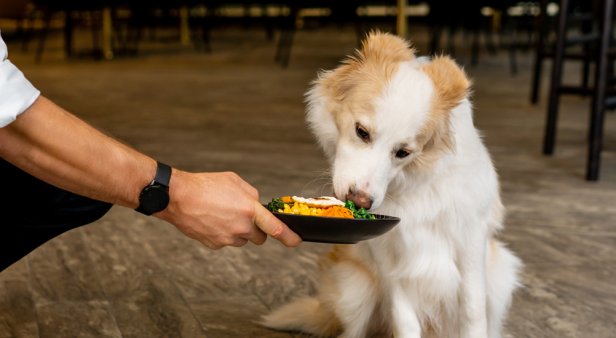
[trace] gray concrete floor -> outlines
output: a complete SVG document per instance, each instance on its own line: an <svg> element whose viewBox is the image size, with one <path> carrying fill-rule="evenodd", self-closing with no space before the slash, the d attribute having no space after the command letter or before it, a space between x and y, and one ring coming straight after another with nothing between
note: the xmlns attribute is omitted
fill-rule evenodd
<svg viewBox="0 0 616 338"><path fill-rule="evenodd" d="M273 63L275 43L265 40L263 32L237 29L215 31L212 54L204 54L173 43L147 43L138 57L102 62L85 59L67 61L61 56L59 35L51 38L43 63L35 64L31 53L20 52L18 43L8 45L11 58L46 96L112 135L162 161L190 171L235 171L260 190L263 202L283 194L316 195L329 192L326 163L303 123L303 93L319 69L332 67L355 47L356 38L350 28L303 31L296 36L290 67L284 70ZM254 323L261 314L285 301L315 291L316 257L327 251L330 245L307 243L296 249L287 249L271 240L262 247L250 246L212 251L183 236L170 225L116 206L104 219L52 240L0 274L0 337L301 337L267 330ZM545 86L540 105L534 106L528 103L531 62L530 54L520 54L520 75L509 75L507 54L501 50L495 57L483 54L478 67L466 67L473 79L477 126L482 130L501 177L503 198L508 210L507 226L501 238L524 260L523 287L516 293L507 325L506 337L586 338L615 337L616 324L616 114L607 115L601 182L590 183L583 181L586 152L586 135L589 101L575 96L563 99L556 154L551 158L540 155L545 109ZM417 29L410 32L420 50L425 50L426 33ZM460 63L470 59L463 43L457 55ZM579 70L567 67L566 75L575 81ZM77 47L87 46L85 39Z"/></svg>

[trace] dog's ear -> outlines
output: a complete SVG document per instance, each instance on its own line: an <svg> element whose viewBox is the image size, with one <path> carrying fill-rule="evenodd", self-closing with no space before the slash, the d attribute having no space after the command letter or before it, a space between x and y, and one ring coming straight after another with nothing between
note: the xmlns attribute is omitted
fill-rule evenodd
<svg viewBox="0 0 616 338"><path fill-rule="evenodd" d="M357 59L364 63L369 62L373 62L378 65L391 64L396 64L400 62L409 61L415 59L415 50L408 41L394 35L377 31L371 31L363 41L361 50L357 51Z"/></svg>
<svg viewBox="0 0 616 338"><path fill-rule="evenodd" d="M432 106L429 119L424 129L420 134L420 138L425 142L424 147L424 152L432 154L434 149L454 151L455 144L450 125L450 113L452 109L459 105L462 100L467 97L471 83L464 72L451 58L444 56L440 56L428 63L422 65L422 69L432 81L434 86L434 96L432 100Z"/></svg>
<svg viewBox="0 0 616 338"><path fill-rule="evenodd" d="M355 84L351 76L355 72L361 67L359 61L353 58L349 58L344 64L331 71L326 71L321 73L318 80L314 84L321 86L324 91L329 94L330 98L337 102L343 101L350 90Z"/></svg>
<svg viewBox="0 0 616 338"><path fill-rule="evenodd" d="M352 88L356 88L358 83L363 82L360 80L369 77L371 81L370 89L380 88L384 87L395 72L401 62L410 61L415 59L415 52L408 41L391 34L372 31L368 35L362 42L362 48L355 51L355 55L351 56L344 60L342 65L331 71L322 73L318 82L330 95L330 97L337 101L343 101L350 93Z"/></svg>
<svg viewBox="0 0 616 338"><path fill-rule="evenodd" d="M336 124L335 117L332 111L336 109L338 104L334 98L334 102L331 102L331 88L326 88L327 86L322 79L329 75L322 73L320 78L314 81L309 91L305 95L305 101L307 105L306 114L306 120L310 129L329 160L332 161L334 156L339 132Z"/></svg>
<svg viewBox="0 0 616 338"><path fill-rule="evenodd" d="M423 71L430 77L434 85L435 93L434 108L440 110L449 111L458 105L468 94L471 84L464 71L450 58L446 56L438 56L429 63L422 66Z"/></svg>

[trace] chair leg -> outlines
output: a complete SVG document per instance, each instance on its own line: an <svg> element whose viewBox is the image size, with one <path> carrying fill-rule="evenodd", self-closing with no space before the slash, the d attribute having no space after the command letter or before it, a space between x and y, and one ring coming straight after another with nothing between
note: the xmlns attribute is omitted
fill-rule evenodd
<svg viewBox="0 0 616 338"><path fill-rule="evenodd" d="M549 99L543 146L543 153L547 155L553 154L556 135L556 129L559 105L560 91L560 87L562 79L562 72L564 60L566 33L566 29L569 0L562 0L559 15L556 43L556 47L554 53L550 88Z"/></svg>
<svg viewBox="0 0 616 338"><path fill-rule="evenodd" d="M275 57L275 61L279 62L283 68L287 68L289 63L291 50L294 34L295 29L291 28L283 29L280 36L276 54Z"/></svg>
<svg viewBox="0 0 616 338"><path fill-rule="evenodd" d="M261 9L263 20L264 18L264 27L266 35L266 38L268 41L272 41L274 37L274 28L272 16L270 16L267 10L267 6L263 4Z"/></svg>
<svg viewBox="0 0 616 338"><path fill-rule="evenodd" d="M586 178L589 181L595 181L599 179L600 163L600 155L602 148L602 143L603 125L605 113L605 105L609 58L608 53L611 37L612 20L614 5L614 0L605 0L601 25L601 32L595 72L595 93L593 96L590 120L589 137L589 143L587 167Z"/></svg>
<svg viewBox="0 0 616 338"><path fill-rule="evenodd" d="M517 51L517 46L512 42L508 48L509 56L510 75L516 75L518 74Z"/></svg>
<svg viewBox="0 0 616 338"><path fill-rule="evenodd" d="M584 88L589 88L590 72L590 66L592 59L592 51L593 49L590 43L584 43L583 47L583 56L584 54L583 65L582 76L581 83ZM582 24L582 34L591 34L592 30L592 22L589 21Z"/></svg>
<svg viewBox="0 0 616 338"><path fill-rule="evenodd" d="M39 64L42 60L44 49L45 43L50 27L51 23L52 11L50 10L46 10L43 15L43 27L40 33L39 38L37 49L35 55L35 62Z"/></svg>
<svg viewBox="0 0 616 338"><path fill-rule="evenodd" d="M540 87L541 87L541 79L544 53L545 49L545 40L548 32L547 25L548 20L546 10L547 10L548 0L542 0L540 6L540 13L537 19L536 28L537 40L535 50L535 56L533 74L531 92L531 103L536 104L538 103Z"/></svg>
<svg viewBox="0 0 616 338"><path fill-rule="evenodd" d="M216 5L211 5L206 7L206 13L204 17L200 19L201 42L202 46L204 52L208 53L212 52L211 37L211 33L213 28L216 24L217 18L217 9Z"/></svg>
<svg viewBox="0 0 616 338"><path fill-rule="evenodd" d="M531 92L531 98L530 100L532 104L537 104L539 99L539 94L541 83L541 77L543 69L543 57L542 55L543 51L538 48L543 48L543 41L536 43L542 47L537 47L535 54L535 59L534 63L533 72ZM537 40L542 40L544 39L541 35Z"/></svg>
<svg viewBox="0 0 616 338"><path fill-rule="evenodd" d="M474 28L470 31L471 37L471 65L473 66L477 66L479 60L480 38L480 33L479 29L475 28Z"/></svg>
<svg viewBox="0 0 616 338"><path fill-rule="evenodd" d="M73 55L73 25L72 10L65 10L64 36L64 42L65 54L67 58L71 58Z"/></svg>
<svg viewBox="0 0 616 338"><path fill-rule="evenodd" d="M103 48L100 39L101 38L99 34L102 30L102 12L98 14L91 10L88 14L89 14L92 27L91 28L93 52L95 58L104 58Z"/></svg>
<svg viewBox="0 0 616 338"><path fill-rule="evenodd" d="M440 44L441 35L443 30L443 28L441 25L437 24L432 27L432 30L430 38L429 55L436 55L438 51Z"/></svg>
<svg viewBox="0 0 616 338"><path fill-rule="evenodd" d="M455 44L455 38L456 28L452 26L448 27L448 32L447 53L453 57L455 57L456 53Z"/></svg>
<svg viewBox="0 0 616 338"><path fill-rule="evenodd" d="M591 60L590 56L592 52L592 49L585 45L583 48L583 52L585 56L583 61L582 68L582 76L581 83L583 88L589 88L590 74L590 70Z"/></svg>
<svg viewBox="0 0 616 338"><path fill-rule="evenodd" d="M32 13L28 13L24 18L21 23L22 25L23 34L22 39L22 47L21 45L22 52L28 52L30 41L32 39L34 30L34 16Z"/></svg>
<svg viewBox="0 0 616 338"><path fill-rule="evenodd" d="M518 41L519 37L518 36L517 28L512 26L509 30L510 31L509 40L507 47L508 52L509 56L509 67L511 75L517 75L518 71L517 52L520 44Z"/></svg>
<svg viewBox="0 0 616 338"><path fill-rule="evenodd" d="M279 63L283 68L287 68L289 63L292 44L295 31L295 26L297 17L299 10L298 5L291 5L290 9L289 16L283 20L282 28L275 56L275 61Z"/></svg>

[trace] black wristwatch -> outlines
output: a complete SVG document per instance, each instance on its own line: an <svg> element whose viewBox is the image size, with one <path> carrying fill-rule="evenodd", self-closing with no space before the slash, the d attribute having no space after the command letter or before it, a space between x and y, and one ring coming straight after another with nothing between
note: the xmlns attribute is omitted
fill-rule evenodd
<svg viewBox="0 0 616 338"><path fill-rule="evenodd" d="M171 174L171 167L161 162L157 162L157 169L155 177L152 182L143 188L139 197L139 207L135 210L148 216L165 209L169 202L169 186Z"/></svg>

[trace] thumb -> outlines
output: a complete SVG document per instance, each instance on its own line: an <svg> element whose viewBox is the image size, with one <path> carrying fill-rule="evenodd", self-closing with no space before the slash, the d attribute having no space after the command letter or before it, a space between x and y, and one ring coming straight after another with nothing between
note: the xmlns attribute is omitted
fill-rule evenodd
<svg viewBox="0 0 616 338"><path fill-rule="evenodd" d="M267 234L283 243L285 246L294 247L300 244L302 240L299 236L290 229L281 221L259 203L255 202L255 215L254 224Z"/></svg>

